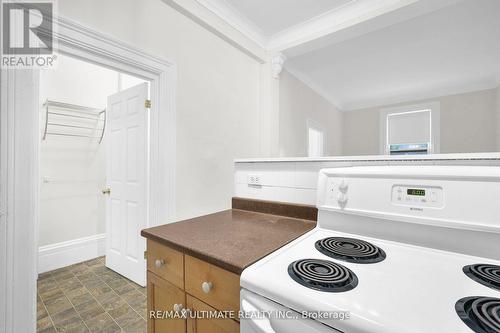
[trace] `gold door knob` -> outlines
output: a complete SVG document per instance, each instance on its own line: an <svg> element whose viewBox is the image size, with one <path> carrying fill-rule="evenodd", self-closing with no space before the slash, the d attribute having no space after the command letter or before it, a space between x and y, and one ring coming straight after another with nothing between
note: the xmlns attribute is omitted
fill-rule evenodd
<svg viewBox="0 0 500 333"><path fill-rule="evenodd" d="M102 194L110 194L111 193L111 189L109 188L104 189L102 190Z"/></svg>

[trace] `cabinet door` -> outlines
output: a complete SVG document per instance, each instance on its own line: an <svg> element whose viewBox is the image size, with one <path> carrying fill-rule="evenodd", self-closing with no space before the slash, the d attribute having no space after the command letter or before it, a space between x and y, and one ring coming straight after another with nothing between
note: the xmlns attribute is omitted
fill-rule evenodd
<svg viewBox="0 0 500 333"><path fill-rule="evenodd" d="M149 271L147 276L148 308L148 333L185 333L186 329L186 319L164 317L150 318L151 311L161 311L163 312L174 311L174 305L179 305L176 307L185 307L185 293L170 283L150 272Z"/></svg>
<svg viewBox="0 0 500 333"><path fill-rule="evenodd" d="M217 319L209 318L211 319L195 318L198 317L194 315L192 316L188 316L187 323L187 333L239 333L239 323L231 319ZM205 311L206 312L214 312L217 310L197 299L187 294L186 296L187 300L187 308L193 313Z"/></svg>

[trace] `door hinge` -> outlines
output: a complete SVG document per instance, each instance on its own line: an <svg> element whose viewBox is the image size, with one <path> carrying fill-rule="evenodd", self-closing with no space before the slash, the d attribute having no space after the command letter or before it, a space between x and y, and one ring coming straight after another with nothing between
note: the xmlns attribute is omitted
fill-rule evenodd
<svg viewBox="0 0 500 333"><path fill-rule="evenodd" d="M151 108L151 100L147 99L146 101L145 99L145 107L147 108Z"/></svg>
<svg viewBox="0 0 500 333"><path fill-rule="evenodd" d="M147 251L144 251L144 259L147 259Z"/></svg>

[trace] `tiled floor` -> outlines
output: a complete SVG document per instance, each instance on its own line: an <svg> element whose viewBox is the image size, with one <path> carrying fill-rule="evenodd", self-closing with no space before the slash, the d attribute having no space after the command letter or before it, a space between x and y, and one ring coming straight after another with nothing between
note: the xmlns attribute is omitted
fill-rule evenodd
<svg viewBox="0 0 500 333"><path fill-rule="evenodd" d="M73 265L39 275L37 305L37 332L51 333L64 332L146 332L146 317L147 313L146 300L146 289L134 283L104 266L104 256L86 262Z"/></svg>

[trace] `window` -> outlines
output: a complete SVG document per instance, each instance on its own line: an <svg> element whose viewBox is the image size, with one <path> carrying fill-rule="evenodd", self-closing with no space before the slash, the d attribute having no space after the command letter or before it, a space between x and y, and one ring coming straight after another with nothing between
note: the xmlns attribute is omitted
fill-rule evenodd
<svg viewBox="0 0 500 333"><path fill-rule="evenodd" d="M424 105L420 105L406 106L381 110L381 115L380 119L381 125L381 153L389 155L429 154L439 152L439 103L431 103Z"/></svg>
<svg viewBox="0 0 500 333"><path fill-rule="evenodd" d="M318 124L308 119L307 125L308 123L308 157L319 157L324 156L324 146L325 136L323 128Z"/></svg>

